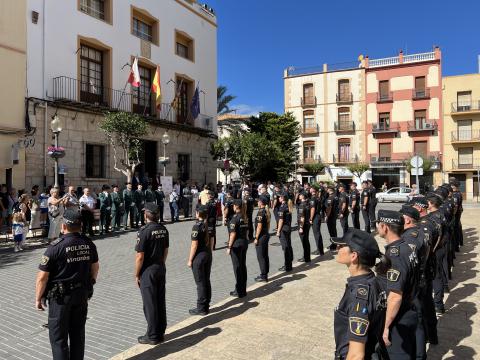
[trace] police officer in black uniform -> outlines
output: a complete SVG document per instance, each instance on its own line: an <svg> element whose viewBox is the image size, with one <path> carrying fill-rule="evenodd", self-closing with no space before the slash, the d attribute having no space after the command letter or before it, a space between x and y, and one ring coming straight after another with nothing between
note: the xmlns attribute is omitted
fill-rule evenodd
<svg viewBox="0 0 480 360"><path fill-rule="evenodd" d="M297 261L301 262L311 262L310 245L309 239L310 223L310 205L306 198L305 192L299 192L299 202L297 218L298 222L298 231L299 235L302 245L304 254L302 258Z"/></svg>
<svg viewBox="0 0 480 360"><path fill-rule="evenodd" d="M419 278L416 264L417 262L415 250L401 237L404 225L404 218L399 212L387 210L380 210L378 215L377 228L379 235L386 240L386 255L392 264L387 272L386 284L387 300L387 307L384 328L382 337L388 353L390 360L405 359L413 359L416 355L416 346L415 333L418 322L418 316L413 301L417 294L417 286Z"/></svg>
<svg viewBox="0 0 480 360"><path fill-rule="evenodd" d="M279 194L283 192L283 191L280 190L280 186L279 185L275 185L272 200L271 198L273 212L275 220L276 220L276 229L278 229L279 215L278 216L279 209L281 205L281 202L279 198Z"/></svg>
<svg viewBox="0 0 480 360"><path fill-rule="evenodd" d="M155 197L156 203L159 209L159 221L163 223L164 222L163 217L164 209L164 205L165 195L163 189L162 184L159 184L157 190L155 190Z"/></svg>
<svg viewBox="0 0 480 360"><path fill-rule="evenodd" d="M310 190L310 198L308 202L309 211L308 220L312 229L317 249L310 255L319 255L324 256L324 251L323 238L321 233L322 213L322 206L321 199L316 189L312 187ZM307 239L309 242L308 237L307 235Z"/></svg>
<svg viewBox="0 0 480 360"><path fill-rule="evenodd" d="M268 282L269 264L269 260L268 247L270 235L269 236L270 216L269 211L267 207L269 203L269 199L265 196L261 195L258 199L259 210L255 219L255 239L254 243L256 248L257 259L259 263L260 271L260 275L255 278L255 281L260 282Z"/></svg>
<svg viewBox="0 0 480 360"><path fill-rule="evenodd" d="M230 231L229 224L235 213L234 210L233 201L234 201L231 190L226 193L226 197L224 201L223 216L223 221L225 226L227 226L227 232L230 233Z"/></svg>
<svg viewBox="0 0 480 360"><path fill-rule="evenodd" d="M359 229L360 229L359 212L360 214L360 202L361 202L359 190L358 192L357 187L357 183L353 181L350 185L349 202L349 212L351 213L352 223L354 228Z"/></svg>
<svg viewBox="0 0 480 360"><path fill-rule="evenodd" d="M210 190L208 193L208 200L206 205L207 207L207 218L208 230L210 238L211 243L212 242L213 246L213 250L215 250L216 246L216 230L217 212L216 203L214 198L215 196L214 192Z"/></svg>
<svg viewBox="0 0 480 360"><path fill-rule="evenodd" d="M246 296L247 271L246 262L246 255L248 247L247 233L248 227L248 221L246 218L246 210L243 206L243 201L240 199L236 199L232 201L235 214L232 218L229 224L229 239L227 247L227 254L231 256L232 263L236 281L235 290L229 293L232 296L242 298Z"/></svg>
<svg viewBox="0 0 480 360"><path fill-rule="evenodd" d="M36 309L44 311L48 299L48 320L49 336L54 360L84 359L85 335L85 325L87 317L88 300L93 294L93 286L96 281L99 267L96 247L92 241L87 237L80 235L81 227L81 213L76 209L71 208L66 210L63 217L62 236L50 244L42 257L36 282Z"/></svg>
<svg viewBox="0 0 480 360"><path fill-rule="evenodd" d="M193 226L191 234L191 247L187 266L192 268L194 278L197 288L197 307L188 311L192 315L208 315L209 309L212 293L210 280L210 276L212 263L212 255L213 243L209 235L207 219L208 217L208 206L202 205L197 208L196 215L197 221Z"/></svg>
<svg viewBox="0 0 480 360"><path fill-rule="evenodd" d="M166 269L165 264L167 258L169 245L169 235L168 231L164 225L158 223L159 211L157 204L148 203L143 209L144 217L146 221L146 225L139 229L137 243L135 248L136 252L135 271L136 280L141 292L145 317L147 322L147 331L145 335L138 338L138 343L145 344L155 345L163 341L167 322L165 296Z"/></svg>
<svg viewBox="0 0 480 360"><path fill-rule="evenodd" d="M369 214L368 214L370 221L370 228L374 230L375 230L376 209L377 203L376 193L376 189L371 180L368 180L368 186L369 204L368 208Z"/></svg>
<svg viewBox="0 0 480 360"><path fill-rule="evenodd" d="M362 217L365 225L365 231L369 233L371 233L371 225L369 216L370 198L369 194L368 183L367 181L363 181L362 183L361 200L361 207Z"/></svg>
<svg viewBox="0 0 480 360"><path fill-rule="evenodd" d="M246 206L246 212L248 223L248 239L251 243L254 239L253 218L253 213L254 209L255 201L251 195L249 189L245 187L244 192L244 199L243 199Z"/></svg>
<svg viewBox="0 0 480 360"><path fill-rule="evenodd" d="M463 212L463 198L462 194L460 190L460 182L454 178L450 178L450 184L453 190L453 194L452 197L454 201L456 208L454 227L455 241L455 251L459 252L459 247L463 245L463 230L461 222L461 216Z"/></svg>
<svg viewBox="0 0 480 360"><path fill-rule="evenodd" d="M335 195L335 190L333 186L329 186L327 190L328 192L328 196L325 201L325 221L327 225L330 238L334 238L337 237L336 223L337 215L337 198Z"/></svg>
<svg viewBox="0 0 480 360"><path fill-rule="evenodd" d="M345 234L348 230L348 224L349 208L348 210L349 201L347 192L345 190L345 185L340 183L338 187L339 191L338 200L339 201L338 206L338 217L340 221L341 226L343 230L343 234Z"/></svg>
<svg viewBox="0 0 480 360"><path fill-rule="evenodd" d="M357 229L352 228L341 238L332 239L338 250L336 261L347 266L350 274L346 286L344 294L334 314L334 330L336 346L335 355L335 360L344 360L348 358L371 359L382 332L382 320L384 313L379 305L384 305L382 298L382 289L371 268L375 265L376 260L381 254L376 240L369 234Z"/></svg>
<svg viewBox="0 0 480 360"><path fill-rule="evenodd" d="M291 231L292 213L290 208L288 204L288 195L285 193L279 193L279 200L281 204L278 211L278 220L276 234L279 238L284 252L284 265L278 270L288 272L292 270L293 254L293 250L291 242Z"/></svg>

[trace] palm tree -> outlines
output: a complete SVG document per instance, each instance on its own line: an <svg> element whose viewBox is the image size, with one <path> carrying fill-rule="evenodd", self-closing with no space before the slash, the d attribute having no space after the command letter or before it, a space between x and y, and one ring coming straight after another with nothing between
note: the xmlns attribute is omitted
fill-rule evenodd
<svg viewBox="0 0 480 360"><path fill-rule="evenodd" d="M221 115L223 114L227 114L232 112L236 110L230 109L229 104L232 100L233 101L236 97L232 95L226 95L227 90L228 90L226 86L220 85L217 89L217 114Z"/></svg>

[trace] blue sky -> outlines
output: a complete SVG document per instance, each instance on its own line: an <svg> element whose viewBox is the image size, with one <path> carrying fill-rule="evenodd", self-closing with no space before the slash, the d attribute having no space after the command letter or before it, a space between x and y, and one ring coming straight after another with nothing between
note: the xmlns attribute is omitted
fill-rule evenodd
<svg viewBox="0 0 480 360"><path fill-rule="evenodd" d="M237 96L233 103L239 113L256 113L260 111L270 111L283 112L283 69L289 66L303 67L322 64L355 61L361 53L374 58L394 56L401 49L409 53L430 51L435 44L441 47L443 58L443 75L450 75L477 72L480 49L480 28L479 24L480 0L405 0L401 1L383 0L356 1L350 0L337 1L315 0L203 0L216 10L218 18L218 82L228 87L230 93Z"/></svg>

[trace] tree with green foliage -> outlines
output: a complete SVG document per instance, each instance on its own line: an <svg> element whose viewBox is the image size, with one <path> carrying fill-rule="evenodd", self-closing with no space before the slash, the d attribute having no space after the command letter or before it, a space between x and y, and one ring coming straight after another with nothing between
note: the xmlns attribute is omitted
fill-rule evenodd
<svg viewBox="0 0 480 360"><path fill-rule="evenodd" d="M122 112L107 112L99 127L105 134L113 149L114 165L115 170L124 174L127 178L127 182L131 181L136 167L141 163L140 156L141 146L142 142L140 138L146 135L149 126L145 119L137 114Z"/></svg>
<svg viewBox="0 0 480 360"><path fill-rule="evenodd" d="M318 163L314 163L304 164L303 166L308 172L308 173L312 174L315 178L316 180L316 176L320 174L324 169L326 165L320 162L316 162Z"/></svg>
<svg viewBox="0 0 480 360"><path fill-rule="evenodd" d="M217 88L217 113L218 115L222 115L230 113L236 110L230 109L229 105L236 97L232 95L227 95L227 91L228 91L227 87L220 84Z"/></svg>
<svg viewBox="0 0 480 360"><path fill-rule="evenodd" d="M359 178L363 175L363 173L370 169L370 167L368 164L359 162L360 163L355 163L347 166L347 169L355 176Z"/></svg>

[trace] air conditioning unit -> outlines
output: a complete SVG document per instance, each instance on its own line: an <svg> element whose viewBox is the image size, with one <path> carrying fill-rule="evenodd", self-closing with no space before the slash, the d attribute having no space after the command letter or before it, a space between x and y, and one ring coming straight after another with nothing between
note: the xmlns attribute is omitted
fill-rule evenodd
<svg viewBox="0 0 480 360"><path fill-rule="evenodd" d="M430 123L426 123L425 126L425 128L431 128L432 125Z"/></svg>

